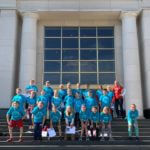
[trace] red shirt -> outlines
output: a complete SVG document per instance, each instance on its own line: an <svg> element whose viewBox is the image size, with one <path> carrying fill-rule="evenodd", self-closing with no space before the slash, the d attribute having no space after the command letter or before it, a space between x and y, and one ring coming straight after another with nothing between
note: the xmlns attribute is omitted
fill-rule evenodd
<svg viewBox="0 0 150 150"><path fill-rule="evenodd" d="M113 88L115 99L115 100L118 99L122 98L122 94L121 96L123 88L124 87L122 87L119 85L115 85Z"/></svg>

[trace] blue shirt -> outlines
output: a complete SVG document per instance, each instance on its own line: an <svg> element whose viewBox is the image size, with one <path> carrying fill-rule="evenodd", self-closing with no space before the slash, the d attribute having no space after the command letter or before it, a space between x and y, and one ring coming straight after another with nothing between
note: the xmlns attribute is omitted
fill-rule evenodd
<svg viewBox="0 0 150 150"><path fill-rule="evenodd" d="M58 123L61 118L61 112L57 111L56 112L56 113L51 111L50 114L50 119L51 119L53 123Z"/></svg>
<svg viewBox="0 0 150 150"><path fill-rule="evenodd" d="M64 89L59 89L58 91L58 95L63 101L64 99L67 94L66 90Z"/></svg>
<svg viewBox="0 0 150 150"><path fill-rule="evenodd" d="M30 98L31 97L27 97L27 102L28 104L33 106L36 105L36 97Z"/></svg>
<svg viewBox="0 0 150 150"><path fill-rule="evenodd" d="M19 102L19 107L23 109L24 109L24 105L26 102L26 97L24 95L20 94L19 95L15 95L12 100L12 102Z"/></svg>
<svg viewBox="0 0 150 150"><path fill-rule="evenodd" d="M100 114L100 121L104 123L110 123L112 121L112 117L111 114L104 114L102 111Z"/></svg>
<svg viewBox="0 0 150 150"><path fill-rule="evenodd" d="M21 107L15 108L12 106L11 106L8 111L7 114L7 115L11 116L11 120L17 121L22 119L25 114L24 109L19 108Z"/></svg>
<svg viewBox="0 0 150 150"><path fill-rule="evenodd" d="M86 104L87 111L91 112L91 108L94 106L97 106L97 104L96 100L92 97L87 97L85 100L85 106Z"/></svg>
<svg viewBox="0 0 150 150"><path fill-rule="evenodd" d="M112 100L114 96L114 92L112 91L108 91L107 94L108 98L109 96L111 100Z"/></svg>
<svg viewBox="0 0 150 150"><path fill-rule="evenodd" d="M83 96L82 91L82 89L74 89L74 96L76 93L80 93L78 94L82 97Z"/></svg>
<svg viewBox="0 0 150 150"><path fill-rule="evenodd" d="M50 87L44 86L43 89L45 91L45 95L47 98L51 98L52 97L54 93L52 88Z"/></svg>
<svg viewBox="0 0 150 150"><path fill-rule="evenodd" d="M38 92L38 89L36 85L28 85L28 87L27 85L25 89L28 93L28 91L32 91L32 90L36 92Z"/></svg>
<svg viewBox="0 0 150 150"><path fill-rule="evenodd" d="M127 120L130 122L136 121L139 116L138 110L133 111L131 110L128 111Z"/></svg>
<svg viewBox="0 0 150 150"><path fill-rule="evenodd" d="M94 123L98 123L100 119L99 114L99 112L93 113L95 112L91 112L90 116L90 120L94 122Z"/></svg>
<svg viewBox="0 0 150 150"><path fill-rule="evenodd" d="M58 97L54 97L53 95L52 100L53 101L51 101L53 105L57 108L60 108L61 106L62 99Z"/></svg>
<svg viewBox="0 0 150 150"><path fill-rule="evenodd" d="M110 97L106 95L102 95L100 98L101 106L101 108L108 107L110 108L112 100L111 98L110 100Z"/></svg>
<svg viewBox="0 0 150 150"><path fill-rule="evenodd" d="M76 99L75 97L74 102L75 113L76 112L80 112L81 108L81 107L84 103L83 99L82 98Z"/></svg>
<svg viewBox="0 0 150 150"><path fill-rule="evenodd" d="M96 96L97 96L99 100L100 98L103 94L102 90L97 90L96 92Z"/></svg>
<svg viewBox="0 0 150 150"><path fill-rule="evenodd" d="M45 112L44 108L40 109L36 106L33 110L32 113L34 116L34 123L42 123L43 121L44 116L45 118Z"/></svg>
<svg viewBox="0 0 150 150"><path fill-rule="evenodd" d="M74 97L72 96L67 95L64 100L66 108L68 106L72 106L70 107L74 108Z"/></svg>
<svg viewBox="0 0 150 150"><path fill-rule="evenodd" d="M42 101L44 105L44 109L47 110L48 104L48 98L47 100L46 96L42 95L40 95L37 99L38 102Z"/></svg>
<svg viewBox="0 0 150 150"><path fill-rule="evenodd" d="M82 109L79 114L79 117L81 121L88 121L88 120L90 117L87 111L84 111L83 113Z"/></svg>
<svg viewBox="0 0 150 150"><path fill-rule="evenodd" d="M89 96L88 95L89 90L84 90L83 89L82 94L85 99Z"/></svg>

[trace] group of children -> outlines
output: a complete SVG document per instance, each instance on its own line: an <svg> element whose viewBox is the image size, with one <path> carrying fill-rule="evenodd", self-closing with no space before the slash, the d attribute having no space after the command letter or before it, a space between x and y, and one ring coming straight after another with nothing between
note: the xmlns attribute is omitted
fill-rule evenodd
<svg viewBox="0 0 150 150"><path fill-rule="evenodd" d="M20 129L20 133L19 142L23 141L22 134L23 136L23 119L27 118L29 121L29 129L34 129L34 140L42 140L42 130L46 125L47 127L58 131L60 139L62 136L62 126L65 122L64 140L68 140L68 135L65 129L71 128L75 128L76 131L81 129L81 133L79 139L81 142L85 132L86 141L90 140L90 138L98 138L100 134L102 136L101 141L105 140L104 135L106 130L110 141L112 138L111 124L112 120L114 107L116 111L117 117L123 117L123 109L122 105L120 105L120 112L118 108L120 103L123 104L122 92L123 88L115 81L114 89L109 86L104 90L101 85L98 85L98 90L96 91L96 95L94 95L92 90L90 90L88 85L86 85L86 89L82 90L80 87L80 83L77 83L76 88L72 90L71 83L67 83L65 90L63 84L60 85L58 89L53 90L48 80L45 84L38 97L38 89L36 85L34 80L31 80L29 85L25 89L27 94L23 95L22 90L19 88L16 89L16 95L13 97L11 106L7 113L7 118L8 126L10 137L6 142L13 142L13 137L12 132L14 127L18 127ZM138 111L135 104L132 104L127 116L128 124L128 130L130 140L132 135L132 126L134 126L136 135L136 140L139 140L139 133L137 120L138 118ZM71 134L71 139L74 140L75 138L75 134ZM48 119L49 123L46 123Z"/></svg>

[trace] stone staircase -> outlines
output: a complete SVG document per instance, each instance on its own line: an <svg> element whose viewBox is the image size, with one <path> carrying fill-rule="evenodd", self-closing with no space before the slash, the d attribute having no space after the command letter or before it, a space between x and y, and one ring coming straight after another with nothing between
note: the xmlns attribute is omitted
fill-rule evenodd
<svg viewBox="0 0 150 150"><path fill-rule="evenodd" d="M34 141L33 138L33 133L29 133L28 125L28 121L26 119L24 122L24 132L23 137L24 141L22 143L18 143L17 141L18 139L19 131L18 129L14 129L14 134L13 132L14 138L14 142L12 143L7 143L6 141L8 137L8 129L6 119L6 110L1 110L0 113L0 134L1 132L0 136L0 149L3 148L3 149L7 148L15 149L19 148L23 149L27 149L28 147L32 149L42 149L44 146L44 149L48 148L53 149L63 149L65 146L65 149L92 149L92 148L97 149L101 148L106 149L112 149L114 148L115 150L119 148L124 149L128 149L132 148L140 150L140 148L146 150L146 149L150 149L150 120L142 119L138 120L139 125L140 135L140 141L134 141L136 140L129 141L128 138L128 134L127 123L125 120L119 119L114 119L112 123L112 133L113 141L100 141L100 138L96 140L91 140L87 142L85 141L78 141L78 138L80 133L80 129L77 131L76 136L76 140L74 141L67 141L61 140L60 141L58 137L53 138L49 142L47 138L43 138L43 140L41 141ZM63 132L65 128L64 124L63 123L62 128ZM33 129L29 131L33 132Z"/></svg>

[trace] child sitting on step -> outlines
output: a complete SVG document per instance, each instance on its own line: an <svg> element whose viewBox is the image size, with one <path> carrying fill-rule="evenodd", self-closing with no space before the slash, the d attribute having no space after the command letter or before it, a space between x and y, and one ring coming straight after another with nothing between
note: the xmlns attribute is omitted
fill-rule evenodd
<svg viewBox="0 0 150 150"><path fill-rule="evenodd" d="M104 141L105 139L104 140L104 136L106 129L108 132L109 140L112 140L112 136L111 125L112 117L110 113L110 108L105 106L103 109L103 110L100 114L100 120L102 124L102 139L100 140Z"/></svg>
<svg viewBox="0 0 150 150"><path fill-rule="evenodd" d="M61 112L57 110L56 106L54 106L53 105L52 110L50 113L50 128L54 128L55 132L56 130L57 127L58 129L60 139L62 135L61 126Z"/></svg>

